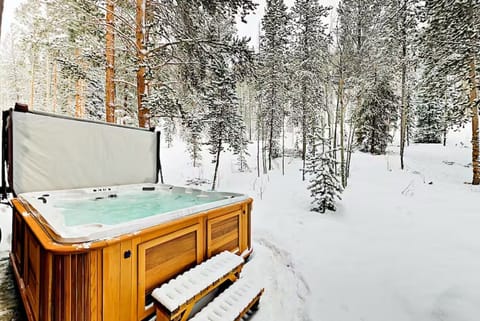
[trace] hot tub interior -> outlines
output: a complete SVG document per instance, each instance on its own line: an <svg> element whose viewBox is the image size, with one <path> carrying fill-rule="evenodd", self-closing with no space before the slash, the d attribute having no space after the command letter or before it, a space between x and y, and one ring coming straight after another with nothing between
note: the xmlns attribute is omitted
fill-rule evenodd
<svg viewBox="0 0 480 321"><path fill-rule="evenodd" d="M68 243L112 238L127 233L133 233L142 229L195 213L234 203L248 198L244 195L232 193L207 191L196 189L160 184L133 184L117 186L84 188L80 189L36 192L19 194L19 197L27 203L37 219L41 221L51 232L52 238L61 243Z"/></svg>

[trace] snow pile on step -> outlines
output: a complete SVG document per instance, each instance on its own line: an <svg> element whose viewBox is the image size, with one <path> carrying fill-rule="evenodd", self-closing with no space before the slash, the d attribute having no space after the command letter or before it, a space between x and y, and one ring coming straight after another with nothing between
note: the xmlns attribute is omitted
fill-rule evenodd
<svg viewBox="0 0 480 321"><path fill-rule="evenodd" d="M172 312L191 299L196 295L243 263L243 258L228 251L225 251L200 264L171 280L167 283L162 284L161 288L157 288L152 292L152 296L166 308Z"/></svg>
<svg viewBox="0 0 480 321"><path fill-rule="evenodd" d="M261 291L261 287L252 283L252 282L245 278L241 278L224 291L224 292L193 317L190 321L220 321L235 320L250 303Z"/></svg>

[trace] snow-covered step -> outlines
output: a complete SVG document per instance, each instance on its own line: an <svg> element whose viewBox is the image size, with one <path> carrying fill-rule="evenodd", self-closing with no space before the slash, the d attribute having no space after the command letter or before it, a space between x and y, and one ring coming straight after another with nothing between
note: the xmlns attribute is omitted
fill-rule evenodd
<svg viewBox="0 0 480 321"><path fill-rule="evenodd" d="M158 303L156 304L157 320L173 320L179 318L182 320L186 320L192 308L200 299L223 283L227 280L234 282L239 276L244 260L242 257L227 251L224 251L187 271L157 288L152 292L152 296Z"/></svg>
<svg viewBox="0 0 480 321"><path fill-rule="evenodd" d="M240 320L240 318L254 306L258 304L260 297L265 290L246 278L240 278L192 318L190 321L229 321Z"/></svg>

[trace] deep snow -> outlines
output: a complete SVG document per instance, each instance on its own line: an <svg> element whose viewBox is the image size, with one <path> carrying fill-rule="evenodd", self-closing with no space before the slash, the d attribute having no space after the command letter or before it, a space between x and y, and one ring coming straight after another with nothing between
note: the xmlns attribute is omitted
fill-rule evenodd
<svg viewBox="0 0 480 321"><path fill-rule="evenodd" d="M238 173L235 160L228 153L222 154L218 190L246 193L254 198L253 223L254 254L242 272L266 287L259 310L250 320L301 321L347 321L352 320L375 321L448 321L476 321L480 315L480 211L476 210L480 194L480 188L464 183L471 180L470 155L468 130L450 135L447 147L436 145L412 145L407 148L405 162L407 166L405 172L399 169L398 147L391 147L388 155L376 156L354 153L349 183L336 212L323 215L309 211L310 198L305 183L301 181L301 161L287 158L286 176L281 176L279 159L275 161L276 170L257 179L255 166L256 146L252 143L249 164L252 172ZM166 183L184 186L188 179L197 178L212 179L211 156L204 152L201 168L193 169L182 142L176 142L173 148L162 148L162 162ZM2 210L0 222L3 229L10 224L7 213ZM6 250L8 243L3 239L0 249Z"/></svg>
<svg viewBox="0 0 480 321"><path fill-rule="evenodd" d="M226 153L221 161L219 190L248 193L254 198L253 227L255 253L245 269L246 274L264 284L266 290L259 310L252 320L311 320L346 321L350 320L377 321L436 320L475 321L480 315L480 232L480 213L476 208L480 192L480 188L465 183L471 179L471 151L468 145L468 130L449 135L447 148L440 145L410 145L406 151L406 171L399 170L398 148L394 146L383 156L354 153L349 183L336 212L323 215L309 211L310 198L305 183L301 181L301 161L288 158L285 177L277 170L256 179L255 160L255 145L251 145L250 173L237 173L234 159ZM183 154L184 146L177 143L172 149L163 149L163 163L168 183L181 184L193 177L211 178L210 157L204 153L203 169L188 170L190 161ZM275 163L277 169L281 164L278 159ZM180 164L179 159L185 159L185 164Z"/></svg>

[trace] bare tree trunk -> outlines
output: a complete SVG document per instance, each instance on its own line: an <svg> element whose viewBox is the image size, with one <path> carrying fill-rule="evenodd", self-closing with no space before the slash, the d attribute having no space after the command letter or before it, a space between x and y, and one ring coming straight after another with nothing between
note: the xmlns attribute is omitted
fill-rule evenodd
<svg viewBox="0 0 480 321"><path fill-rule="evenodd" d="M30 93L29 108L32 109L34 108L34 101L35 87L34 82L35 84L35 62L36 58L35 51L36 50L32 49L32 55L31 70L31 74Z"/></svg>
<svg viewBox="0 0 480 321"><path fill-rule="evenodd" d="M443 136L443 146L446 146L446 142L448 127L448 115L447 111L448 109L448 105L447 92L445 92L444 97L444 117Z"/></svg>
<svg viewBox="0 0 480 321"><path fill-rule="evenodd" d="M266 130L264 124L262 124L262 159L263 169L263 173L266 174L268 169L267 166L267 152L266 139L267 135L266 134Z"/></svg>
<svg viewBox="0 0 480 321"><path fill-rule="evenodd" d="M268 163L268 170L272 170L272 162L273 144L273 134L274 116L274 111L272 107L271 111L270 120L270 125L269 131L270 129L269 140L269 144Z"/></svg>
<svg viewBox="0 0 480 321"><path fill-rule="evenodd" d="M55 112L56 112L57 104L57 86L58 88L57 81L57 65L55 61L53 63L53 69L52 74L53 79L52 98L52 111Z"/></svg>
<svg viewBox="0 0 480 321"><path fill-rule="evenodd" d="M305 177L306 157L307 138L306 119L306 85L302 83L302 181L305 181Z"/></svg>
<svg viewBox="0 0 480 321"><path fill-rule="evenodd" d="M476 67L475 58L473 53L470 62L470 89L469 102L471 107L472 117L472 162L473 174L472 185L480 185L480 177L479 154L479 122L478 117L477 94Z"/></svg>
<svg viewBox="0 0 480 321"><path fill-rule="evenodd" d="M115 8L113 0L107 0L106 7L106 46L105 50L106 58L106 84L105 82L106 90L105 106L106 116L106 122L115 123L115 85L114 81L115 71L115 42L114 19L114 12Z"/></svg>
<svg viewBox="0 0 480 321"><path fill-rule="evenodd" d="M410 144L410 123L408 120L410 117L411 110L410 107L410 88L408 88L407 93L407 113L406 117L407 121L406 126L406 142L407 148Z"/></svg>
<svg viewBox="0 0 480 321"><path fill-rule="evenodd" d="M333 132L332 134L333 126L333 121L330 108L329 107L329 95L328 77L324 84L325 98L325 110L327 118L328 133L329 145L329 151L333 150L333 144L332 140Z"/></svg>
<svg viewBox="0 0 480 321"><path fill-rule="evenodd" d="M47 53L45 60L45 80L46 84L45 93L45 100L43 108L47 109L50 104L50 91L51 83L50 65L49 56Z"/></svg>
<svg viewBox="0 0 480 321"><path fill-rule="evenodd" d="M137 57L137 61L138 67L136 75L137 81L137 99L138 117L139 127L145 128L148 127L148 110L143 106L142 101L145 94L145 75L146 69L144 65L146 56L145 40L145 34L144 30L145 24L145 12L146 0L136 0L136 35Z"/></svg>
<svg viewBox="0 0 480 321"><path fill-rule="evenodd" d="M1 34L2 18L3 14L4 2L4 0L0 0L0 36Z"/></svg>
<svg viewBox="0 0 480 321"><path fill-rule="evenodd" d="M83 118L84 114L83 101L83 94L84 96L83 87L83 80L81 79L77 79L75 83L75 117L78 118Z"/></svg>
<svg viewBox="0 0 480 321"><path fill-rule="evenodd" d="M258 125L257 126L257 177L260 177L260 129Z"/></svg>
<svg viewBox="0 0 480 321"><path fill-rule="evenodd" d="M401 90L402 100L401 113L400 136L400 151L401 169L404 170L404 153L405 143L406 129L407 117L406 86L406 57L407 53L406 40L406 12L407 0L404 0L402 7L402 44L402 54L401 58L402 60L401 64L402 68L401 83Z"/></svg>
<svg viewBox="0 0 480 321"><path fill-rule="evenodd" d="M347 151L346 160L345 171L346 175L345 182L345 188L348 184L348 180L350 171L351 157L353 150L353 141L355 133L356 128L356 124L354 120L353 119L350 123L350 130L348 135L347 144Z"/></svg>
<svg viewBox="0 0 480 321"><path fill-rule="evenodd" d="M216 183L217 179L219 163L219 159L221 151L222 142L221 138L218 142L217 148L216 161L215 165L214 176L212 184L212 190L215 190Z"/></svg>
<svg viewBox="0 0 480 321"><path fill-rule="evenodd" d="M256 114L257 118L256 121L257 141L257 176L260 177L260 145L261 131L260 133L261 127L261 120L260 111L262 106L261 105L262 103L261 96L259 100L258 113Z"/></svg>
<svg viewBox="0 0 480 321"><path fill-rule="evenodd" d="M338 174L337 155L337 137L338 125L340 114L340 102L341 96L340 98L341 92L341 81L339 81L337 92L337 99L335 111L334 122L333 143L333 155L335 162L335 172L336 176ZM340 72L340 78L342 78L342 74Z"/></svg>
<svg viewBox="0 0 480 321"><path fill-rule="evenodd" d="M347 181L346 183L345 161L344 135L345 108L343 98L343 92L344 80L340 77L339 86L340 109L340 169L342 185L344 187L346 187Z"/></svg>
<svg viewBox="0 0 480 321"><path fill-rule="evenodd" d="M75 117L78 118L83 118L83 79L79 78L75 80ZM80 50L77 46L77 48L75 48L75 56L77 63L80 67L81 64L80 61Z"/></svg>
<svg viewBox="0 0 480 321"><path fill-rule="evenodd" d="M284 177L285 173L285 108L283 104L282 111L282 174Z"/></svg>

